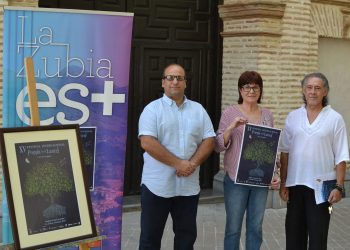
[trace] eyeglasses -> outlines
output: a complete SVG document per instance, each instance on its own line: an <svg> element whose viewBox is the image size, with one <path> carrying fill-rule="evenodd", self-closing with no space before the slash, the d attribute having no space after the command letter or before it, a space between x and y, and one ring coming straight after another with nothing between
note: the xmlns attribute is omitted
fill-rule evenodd
<svg viewBox="0 0 350 250"><path fill-rule="evenodd" d="M260 91L260 87L258 86L251 87L247 85L244 85L242 88L244 92L251 92L249 91L253 90L253 92L259 92Z"/></svg>
<svg viewBox="0 0 350 250"><path fill-rule="evenodd" d="M174 75L166 75L165 77L164 75L162 79L165 79L169 81L173 81L176 77L177 81L182 81L186 80L186 77L184 76L176 75L178 76Z"/></svg>

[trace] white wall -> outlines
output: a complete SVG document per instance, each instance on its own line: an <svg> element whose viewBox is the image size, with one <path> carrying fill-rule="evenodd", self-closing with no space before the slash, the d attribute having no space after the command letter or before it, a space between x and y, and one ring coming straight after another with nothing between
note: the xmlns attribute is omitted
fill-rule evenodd
<svg viewBox="0 0 350 250"><path fill-rule="evenodd" d="M346 39L320 38L319 43L319 71L325 74L325 75L329 81L330 89L329 98L329 102L333 108L342 115L347 125L348 141L350 145L350 40Z"/></svg>

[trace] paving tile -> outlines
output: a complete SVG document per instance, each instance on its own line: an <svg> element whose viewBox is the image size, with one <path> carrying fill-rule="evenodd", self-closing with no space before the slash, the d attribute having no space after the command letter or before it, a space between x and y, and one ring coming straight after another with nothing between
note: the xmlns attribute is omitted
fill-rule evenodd
<svg viewBox="0 0 350 250"><path fill-rule="evenodd" d="M197 222L198 232L198 236L194 248L197 250L223 250L223 245L225 222L225 211L224 204L221 202L212 204L200 204L198 210ZM328 250L346 250L350 249L350 198L346 198L338 204L334 204L334 211L331 218L328 241ZM266 209L263 225L263 242L261 250L285 250L284 222L286 210L284 207L280 209ZM122 243L122 250L129 250L138 249L138 243L140 231L140 224L139 226L140 214L139 210L131 212L123 212ZM170 216L165 227L162 243L162 250L173 250L173 241L172 222ZM241 241L241 248L244 249L245 239L245 226L243 222Z"/></svg>

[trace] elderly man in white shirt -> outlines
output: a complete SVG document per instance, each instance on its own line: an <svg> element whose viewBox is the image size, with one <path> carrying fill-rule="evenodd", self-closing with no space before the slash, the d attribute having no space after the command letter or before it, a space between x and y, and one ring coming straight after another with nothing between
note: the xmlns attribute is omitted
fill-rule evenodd
<svg viewBox="0 0 350 250"><path fill-rule="evenodd" d="M192 250L197 236L196 219L200 188L199 181L199 167L212 152L215 144L214 138L215 134L212 123L205 109L198 103L187 99L184 93L186 86L186 78L184 68L177 64L171 64L165 68L163 75L162 82L164 93L163 97L152 102L145 107L139 119L139 138L141 142L141 147L145 150L144 157L144 163L141 184L141 231L139 249L160 249L164 227L169 213L173 219L174 243L174 249Z"/></svg>
<svg viewBox="0 0 350 250"><path fill-rule="evenodd" d="M287 202L286 227L286 250L326 250L331 209L332 204L338 202L342 199L346 165L349 158L349 150L345 123L341 115L327 105L327 95L329 91L328 79L322 73L312 73L305 76L302 82L303 98L305 103L302 107L291 112L287 116L279 148L281 152L281 180L280 195L283 200ZM322 183L334 180L334 186L330 187L329 195L322 197Z"/></svg>

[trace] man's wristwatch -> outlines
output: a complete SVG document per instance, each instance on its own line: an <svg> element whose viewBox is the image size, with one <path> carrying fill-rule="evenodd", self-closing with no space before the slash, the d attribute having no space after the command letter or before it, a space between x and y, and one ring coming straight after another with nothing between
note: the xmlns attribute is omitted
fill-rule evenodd
<svg viewBox="0 0 350 250"><path fill-rule="evenodd" d="M336 183L334 189L336 189L342 193L343 194L344 193L344 189L343 185L337 183L337 185Z"/></svg>

